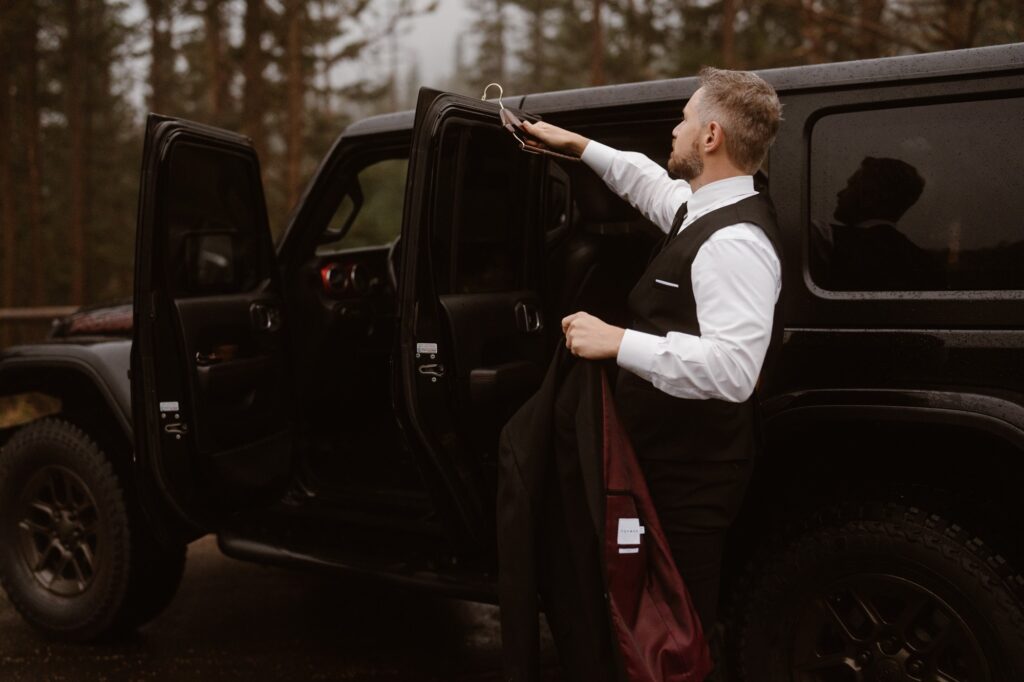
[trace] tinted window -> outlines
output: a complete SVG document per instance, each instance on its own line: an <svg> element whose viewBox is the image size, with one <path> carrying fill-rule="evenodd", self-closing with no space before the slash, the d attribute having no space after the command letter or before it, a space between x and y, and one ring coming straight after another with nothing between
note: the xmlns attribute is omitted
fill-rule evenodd
<svg viewBox="0 0 1024 682"><path fill-rule="evenodd" d="M268 272L268 233L260 184L253 162L245 156L180 142L172 147L165 172L166 184L161 194L162 203L158 213L166 222L165 270L171 290L178 296L221 294L247 291L257 285L260 272Z"/></svg>
<svg viewBox="0 0 1024 682"><path fill-rule="evenodd" d="M538 157L521 152L508 133L499 128L451 126L443 136L433 227L434 258L440 280L447 277L451 283L439 282L439 286L454 293L483 293L513 290L522 286L526 275L526 225L531 197L529 184L530 168Z"/></svg>
<svg viewBox="0 0 1024 682"><path fill-rule="evenodd" d="M824 288L840 291L923 290L991 290L1024 289L1024 177L1019 139L1024 135L1024 97L998 100L938 104L837 114L824 117L814 127L811 140L811 187L810 266L812 278Z"/></svg>

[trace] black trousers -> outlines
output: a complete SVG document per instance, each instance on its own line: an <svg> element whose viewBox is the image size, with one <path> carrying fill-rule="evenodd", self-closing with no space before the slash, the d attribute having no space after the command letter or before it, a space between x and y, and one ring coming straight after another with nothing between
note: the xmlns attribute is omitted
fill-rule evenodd
<svg viewBox="0 0 1024 682"><path fill-rule="evenodd" d="M752 474L754 460L714 461L654 460L640 458L640 463L652 499L675 562L700 618L706 634L710 636L717 616L721 566L727 531L737 515Z"/></svg>

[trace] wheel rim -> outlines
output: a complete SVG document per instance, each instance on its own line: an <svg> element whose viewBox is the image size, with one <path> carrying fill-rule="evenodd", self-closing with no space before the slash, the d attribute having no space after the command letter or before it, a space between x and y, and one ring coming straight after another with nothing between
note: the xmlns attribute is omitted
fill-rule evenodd
<svg viewBox="0 0 1024 682"><path fill-rule="evenodd" d="M35 473L26 486L20 501L18 519L20 553L26 567L44 589L58 596L69 597L81 594L88 590L96 574L99 517L97 505L86 484L71 470L58 466L47 466Z"/></svg>
<svg viewBox="0 0 1024 682"><path fill-rule="evenodd" d="M877 574L859 574L832 583L806 604L797 620L791 649L793 678L801 682L895 682L900 681L973 682L994 680L978 640L960 613L928 588L908 578Z"/></svg>

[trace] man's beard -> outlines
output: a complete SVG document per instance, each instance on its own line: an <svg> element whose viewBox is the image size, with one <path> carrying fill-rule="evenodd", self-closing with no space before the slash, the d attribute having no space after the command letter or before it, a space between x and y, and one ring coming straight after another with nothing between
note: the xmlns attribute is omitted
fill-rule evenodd
<svg viewBox="0 0 1024 682"><path fill-rule="evenodd" d="M674 154L670 156L668 164L668 170L671 175L679 179L689 182L703 173L704 167L704 163L699 150L699 140L694 140L689 153L681 158L677 158Z"/></svg>

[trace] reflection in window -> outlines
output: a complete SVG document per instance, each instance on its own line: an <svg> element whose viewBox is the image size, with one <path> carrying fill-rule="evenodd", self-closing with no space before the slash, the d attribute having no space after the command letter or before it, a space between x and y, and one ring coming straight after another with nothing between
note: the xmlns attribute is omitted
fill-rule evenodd
<svg viewBox="0 0 1024 682"><path fill-rule="evenodd" d="M944 104L829 115L816 124L811 139L811 176L810 275L823 288L839 291L932 290L991 290L1024 289L1024 202L1024 176L1019 171L1019 150L1010 142L1024 133L1024 98Z"/></svg>

